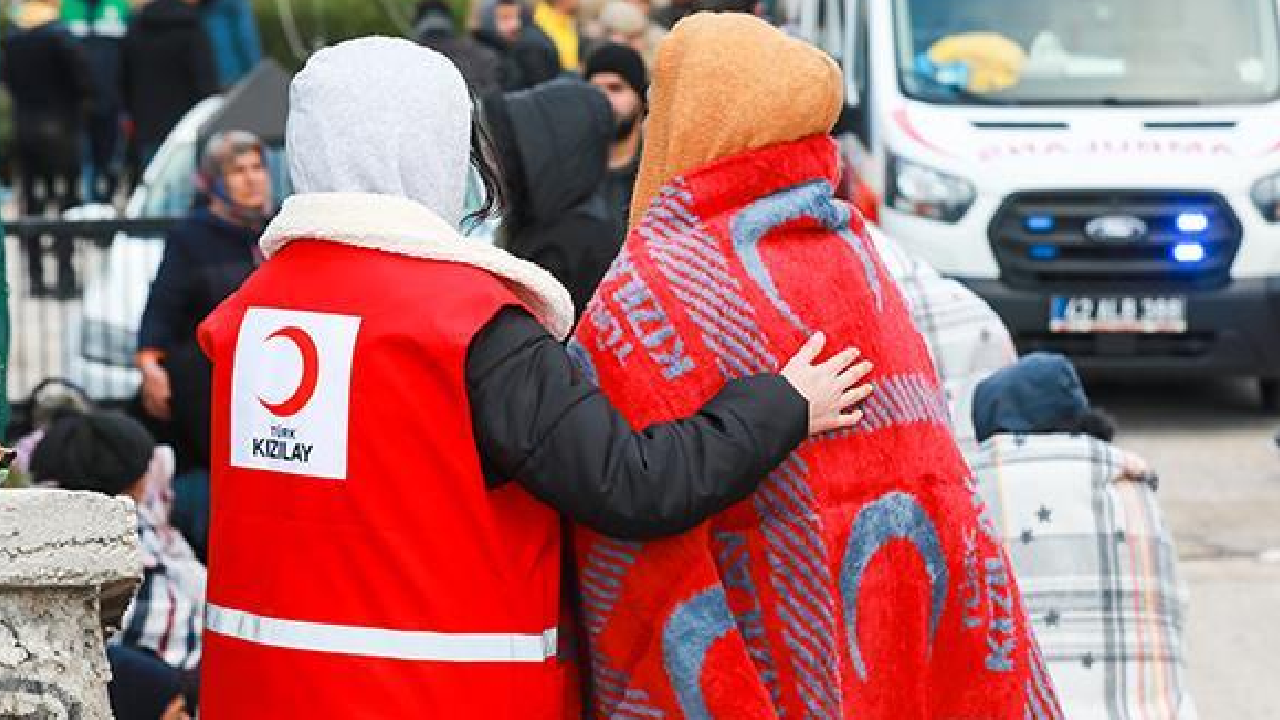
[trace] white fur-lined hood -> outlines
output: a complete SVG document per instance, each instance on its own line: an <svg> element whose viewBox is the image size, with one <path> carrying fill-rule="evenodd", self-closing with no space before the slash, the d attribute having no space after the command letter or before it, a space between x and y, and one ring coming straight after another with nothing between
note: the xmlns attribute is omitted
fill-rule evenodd
<svg viewBox="0 0 1280 720"><path fill-rule="evenodd" d="M565 339L573 327L574 309L569 293L550 273L535 265L479 240L469 240L429 209L409 199L388 195L342 192L297 194L286 199L279 213L266 229L260 241L261 249L268 258L295 239L312 239L383 251L411 257L464 264L486 271L501 279L550 333L560 340Z"/></svg>

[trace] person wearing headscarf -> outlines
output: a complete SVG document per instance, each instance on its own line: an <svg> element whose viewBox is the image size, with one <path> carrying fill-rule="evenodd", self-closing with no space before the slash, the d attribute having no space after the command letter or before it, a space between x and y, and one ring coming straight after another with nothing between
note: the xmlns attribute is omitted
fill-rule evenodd
<svg viewBox="0 0 1280 720"><path fill-rule="evenodd" d="M950 427L945 394L908 307L856 212L833 196L839 173L837 149L829 135L843 103L841 71L826 54L748 14L698 14L682 21L660 47L653 69L646 134L627 241L586 310L574 337L588 372L637 426L681 416L727 383L769 367L818 330L875 358L874 395L864 404L865 419L850 431L815 438L795 451L748 501L727 509L686 534L659 542L624 544L582 528L576 546L593 715L760 718L847 717L884 719L1061 717L1000 538L989 525ZM626 348L680 348L679 362Z"/></svg>
<svg viewBox="0 0 1280 720"><path fill-rule="evenodd" d="M858 416L849 410L870 390L858 384L867 371L848 350L816 363L823 337L813 338L793 361L730 384L698 408L669 422L632 427L572 363L562 340L574 322L570 296L548 272L487 243L466 240L459 234L471 165L483 179L491 202L500 201L499 186L463 77L444 56L406 40L362 38L319 51L292 80L285 138L294 190L259 241L267 261L201 325L200 343L214 365L210 581L200 713L205 720L383 717L559 718L568 693L559 648L561 515L612 536L635 540L678 533L745 497L806 435L850 426ZM631 348L635 356L681 355L657 333L652 343Z"/></svg>
<svg viewBox="0 0 1280 720"><path fill-rule="evenodd" d="M177 454L180 474L175 483L178 497L175 521L202 559L206 557L208 500L210 368L197 343L197 325L246 280L263 259L256 240L275 208L267 148L256 135L238 130L216 134L207 141L199 165L197 183L208 198L208 206L198 207L168 233L163 254L144 307L135 360L142 374L141 411L167 433Z"/></svg>

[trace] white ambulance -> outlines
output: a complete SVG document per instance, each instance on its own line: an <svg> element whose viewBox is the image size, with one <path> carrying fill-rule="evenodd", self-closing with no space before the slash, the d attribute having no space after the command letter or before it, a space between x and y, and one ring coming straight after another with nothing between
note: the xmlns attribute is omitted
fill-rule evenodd
<svg viewBox="0 0 1280 720"><path fill-rule="evenodd" d="M1092 374L1258 377L1265 405L1280 406L1280 49L1276 0L801 0L791 10L794 31L831 51L844 66L849 104L844 123L857 138L852 163L861 191L886 232L943 273L969 286L1001 313L1021 351L1062 351Z"/></svg>

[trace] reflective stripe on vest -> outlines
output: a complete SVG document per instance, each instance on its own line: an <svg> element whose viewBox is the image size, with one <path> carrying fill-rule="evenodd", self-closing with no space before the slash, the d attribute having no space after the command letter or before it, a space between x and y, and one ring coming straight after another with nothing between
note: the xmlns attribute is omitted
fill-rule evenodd
<svg viewBox="0 0 1280 720"><path fill-rule="evenodd" d="M207 608L206 629L214 633L265 646L297 650L403 660L469 663L528 662L543 662L555 656L557 649L557 628L551 628L539 634L467 633L445 633L429 631L410 631L325 624L272 618L209 604Z"/></svg>

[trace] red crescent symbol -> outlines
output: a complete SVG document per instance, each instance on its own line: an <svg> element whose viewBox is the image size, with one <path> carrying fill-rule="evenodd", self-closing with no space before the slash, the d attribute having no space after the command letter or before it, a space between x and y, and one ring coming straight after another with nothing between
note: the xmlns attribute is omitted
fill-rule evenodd
<svg viewBox="0 0 1280 720"><path fill-rule="evenodd" d="M311 400L317 387L319 376L319 360L317 347L312 338L302 328L290 326L279 329L267 337L267 341L279 337L289 340L296 346L302 356L302 375L297 388L289 398L277 404L269 403L261 397L257 398L264 408L277 417L290 417L299 413Z"/></svg>

